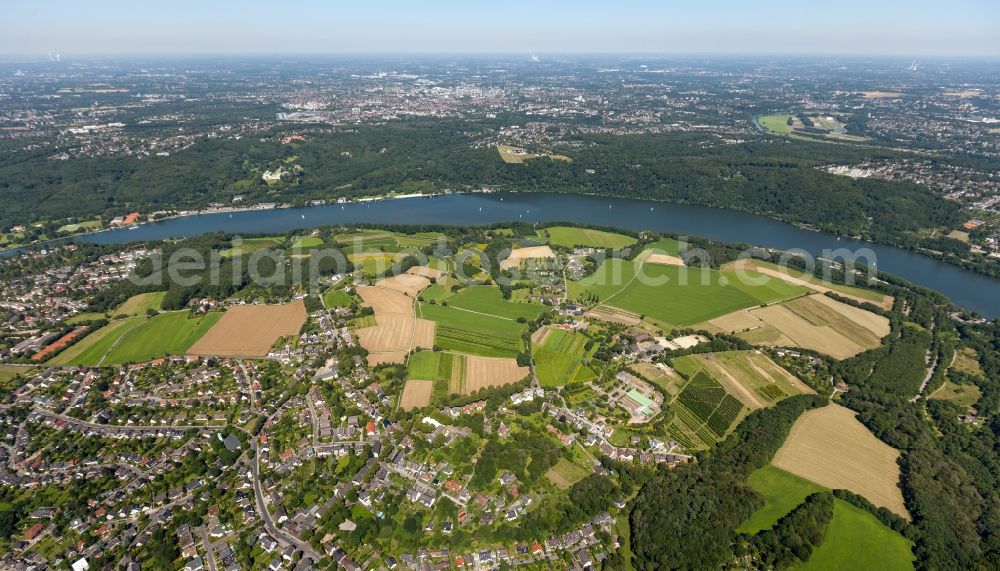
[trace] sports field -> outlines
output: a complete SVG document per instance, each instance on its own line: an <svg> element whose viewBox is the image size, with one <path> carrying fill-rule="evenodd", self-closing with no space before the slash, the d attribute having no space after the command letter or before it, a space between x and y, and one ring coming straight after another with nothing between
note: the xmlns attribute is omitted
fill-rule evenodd
<svg viewBox="0 0 1000 571"><path fill-rule="evenodd" d="M536 374L541 385L548 387L570 385L588 354L585 346L589 339L581 333L550 327L545 327L536 332L532 340L532 352Z"/></svg>
<svg viewBox="0 0 1000 571"><path fill-rule="evenodd" d="M303 302L298 300L286 304L274 305L242 305L230 307L216 325L211 329L189 349L190 353L198 355L259 357L266 356L269 350L280 337L297 335L307 316Z"/></svg>
<svg viewBox="0 0 1000 571"><path fill-rule="evenodd" d="M481 285L464 288L448 298L448 306L508 319L524 318L528 320L533 320L546 311L547 307L539 304L516 303L505 300L499 288L490 286Z"/></svg>
<svg viewBox="0 0 1000 571"><path fill-rule="evenodd" d="M808 495L817 492L827 491L827 489L810 481L780 469L770 464L768 464L750 474L747 484L764 497L765 504L753 514L737 528L736 532L753 534L765 529L770 529L777 521L803 502Z"/></svg>
<svg viewBox="0 0 1000 571"><path fill-rule="evenodd" d="M539 237L554 245L570 248L577 246L600 248L623 248L636 243L636 239L625 235L590 229L571 227L557 227L544 228L538 231Z"/></svg>
<svg viewBox="0 0 1000 571"><path fill-rule="evenodd" d="M498 318L450 307L425 303L417 303L417 317L435 322L434 344L457 352L490 357L514 357L523 350L523 344L520 337L527 326L512 320Z"/></svg>
<svg viewBox="0 0 1000 571"><path fill-rule="evenodd" d="M787 439L771 461L777 467L826 487L847 489L865 497L875 505L885 507L905 518L910 519L899 486L900 472L897 462L900 453L877 438L857 419L853 411L835 404L831 404L821 408L808 411L802 414L793 426Z"/></svg>
<svg viewBox="0 0 1000 571"><path fill-rule="evenodd" d="M827 527L823 543L815 549L807 562L791 568L812 571L832 571L846 569L880 571L901 571L914 569L914 556L912 552L912 543L900 534L885 526L871 514L844 501L835 498L833 516Z"/></svg>

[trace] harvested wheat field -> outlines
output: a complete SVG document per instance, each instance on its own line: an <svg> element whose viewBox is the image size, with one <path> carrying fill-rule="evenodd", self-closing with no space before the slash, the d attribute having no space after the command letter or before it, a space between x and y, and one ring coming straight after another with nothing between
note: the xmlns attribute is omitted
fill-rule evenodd
<svg viewBox="0 0 1000 571"><path fill-rule="evenodd" d="M446 274L443 271L425 266L415 266L410 268L406 273L421 276L430 279L439 279Z"/></svg>
<svg viewBox="0 0 1000 571"><path fill-rule="evenodd" d="M555 258L555 254L548 245L543 246L538 246L513 249L510 256L500 262L501 269L506 269L519 267L522 260L528 259L547 258Z"/></svg>
<svg viewBox="0 0 1000 571"><path fill-rule="evenodd" d="M541 327L532 333L531 340L532 345L542 345L548 337L553 328L550 327Z"/></svg>
<svg viewBox="0 0 1000 571"><path fill-rule="evenodd" d="M518 366L516 360L508 358L493 358L474 356L465 356L464 379L462 394L472 394L484 387L501 386L518 382L530 374L530 368Z"/></svg>
<svg viewBox="0 0 1000 571"><path fill-rule="evenodd" d="M898 485L900 472L897 462L900 453L874 436L855 416L854 411L835 404L831 404L822 408L810 410L802 414L793 426L787 439L771 461L775 466L826 487L846 489L863 496L877 506L884 507L909 520L909 514L904 505L902 493Z"/></svg>
<svg viewBox="0 0 1000 571"><path fill-rule="evenodd" d="M645 263L681 266L685 266L684 261L679 257L665 254L655 253L651 253L642 261Z"/></svg>
<svg viewBox="0 0 1000 571"><path fill-rule="evenodd" d="M713 332L735 333L752 343L771 346L793 346L815 350L838 359L845 359L879 346L882 340L890 331L889 320L883 316L840 302L821 294L811 294L774 305L734 312L706 322L698 326Z"/></svg>
<svg viewBox="0 0 1000 571"><path fill-rule="evenodd" d="M427 407L430 403L434 382L427 380L408 380L405 384L400 400L400 408L405 411L409 411L418 408Z"/></svg>
<svg viewBox="0 0 1000 571"><path fill-rule="evenodd" d="M413 307L413 299L397 290L386 287L359 287L356 291L366 305L373 308L376 325L356 330L361 346L369 352L367 359L369 364L390 363L404 363L408 352L417 347L428 348L433 347L435 325L433 321L415 318ZM406 276L421 280L427 284L427 279L417 276Z"/></svg>
<svg viewBox="0 0 1000 571"><path fill-rule="evenodd" d="M713 333L729 333L742 331L759 328L765 325L760 319L756 317L748 310L742 309L707 321L697 327Z"/></svg>
<svg viewBox="0 0 1000 571"><path fill-rule="evenodd" d="M599 306L585 313L585 317L615 323L626 325L637 325L641 321L638 315L628 311L616 308L605 306Z"/></svg>
<svg viewBox="0 0 1000 571"><path fill-rule="evenodd" d="M739 260L725 265L723 269L727 270L751 272L779 279L786 282L808 288L819 293L832 292L840 296L855 300L860 303L870 303L881 307L887 310L891 310L895 298L874 291L850 286L830 284L811 276L796 277L782 271L778 266L757 260Z"/></svg>
<svg viewBox="0 0 1000 571"><path fill-rule="evenodd" d="M372 308L376 317L382 314L394 314L413 315L413 299L409 298L397 291L388 288L370 287L359 287L355 290L365 305Z"/></svg>
<svg viewBox="0 0 1000 571"><path fill-rule="evenodd" d="M374 286L378 287L392 289L412 298L416 296L423 289L430 285L430 281L425 277L419 275L409 274L401 274L396 276L379 280Z"/></svg>
<svg viewBox="0 0 1000 571"><path fill-rule="evenodd" d="M230 356L261 357L266 356L270 349L280 337L298 334L307 316L304 304L300 299L290 303L277 305L241 305L229 307L217 323L188 350L188 354L212 356Z"/></svg>

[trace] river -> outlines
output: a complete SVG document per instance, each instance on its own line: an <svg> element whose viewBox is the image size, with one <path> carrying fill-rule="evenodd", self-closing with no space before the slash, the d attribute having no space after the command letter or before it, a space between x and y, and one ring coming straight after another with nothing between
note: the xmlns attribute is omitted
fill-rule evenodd
<svg viewBox="0 0 1000 571"><path fill-rule="evenodd" d="M956 305L977 312L990 319L1000 316L1000 281L904 249L807 230L762 216L732 210L631 199L550 193L497 193L486 194L458 194L296 208L213 213L173 218L141 225L133 229L118 229L86 235L79 239L100 243L118 243L192 236L217 231L236 233L283 233L293 230L337 224L365 223L474 225L517 220L532 222L559 220L623 228L677 233L726 242L739 242L785 250L799 248L819 257L826 250L872 251L878 268L947 295Z"/></svg>

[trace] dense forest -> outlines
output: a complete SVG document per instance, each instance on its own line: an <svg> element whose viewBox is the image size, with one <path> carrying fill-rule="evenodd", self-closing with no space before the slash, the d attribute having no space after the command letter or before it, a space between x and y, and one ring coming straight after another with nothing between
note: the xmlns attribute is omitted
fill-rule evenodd
<svg viewBox="0 0 1000 571"><path fill-rule="evenodd" d="M922 242L913 232L929 227L952 227L963 219L958 205L913 184L843 178L814 168L827 162L862 159L878 151L832 145L752 140L737 144L722 144L713 136L694 134L591 136L570 140L558 151L571 157L573 161L534 160L516 165L504 164L493 147L474 147L478 135L489 126L445 121L411 121L310 135L308 142L281 144L281 131L263 139L205 140L168 157L49 160L41 152L12 154L0 161L0 225L102 215L105 219L134 210L143 212L204 207L212 203L229 205L238 194L245 204L276 201L302 205L308 201L400 191L462 190L494 187L509 190L598 193L742 209L843 234L914 247ZM270 186L259 178L262 171L288 159L301 169L291 179Z"/></svg>

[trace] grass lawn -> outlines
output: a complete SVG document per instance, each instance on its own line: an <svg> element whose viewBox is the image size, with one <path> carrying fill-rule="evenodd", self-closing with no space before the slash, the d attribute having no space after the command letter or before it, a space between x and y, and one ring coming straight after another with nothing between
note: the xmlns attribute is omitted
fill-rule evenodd
<svg viewBox="0 0 1000 571"><path fill-rule="evenodd" d="M807 289L779 280L770 279L763 285L748 285L741 282L734 272L693 269L655 264L641 266L641 274L622 291L606 300L609 305L644 315L664 324L678 326L688 326L741 309L800 295Z"/></svg>
<svg viewBox="0 0 1000 571"><path fill-rule="evenodd" d="M48 361L48 365L73 365L96 366L108 351L120 338L134 327L138 326L146 318L138 316L112 322L98 330L91 333L79 342L66 349Z"/></svg>
<svg viewBox="0 0 1000 571"><path fill-rule="evenodd" d="M452 295L448 300L448 306L487 314L508 319L514 319L522 317L528 320L533 320L546 311L546 306L535 304L514 303L504 299L499 288L481 285L467 287Z"/></svg>
<svg viewBox="0 0 1000 571"><path fill-rule="evenodd" d="M99 229L101 226L101 218L90 220L78 223L63 225L55 231L60 234L65 233L73 233L82 230L88 230Z"/></svg>
<svg viewBox="0 0 1000 571"><path fill-rule="evenodd" d="M774 114L759 117L758 121L762 127L763 127L772 134L785 135L791 134L792 126L787 123L791 115L783 114Z"/></svg>
<svg viewBox="0 0 1000 571"><path fill-rule="evenodd" d="M144 361L168 355L184 354L188 348L211 328L221 316L222 312L213 312L201 317L189 318L188 311L177 311L158 315L141 323L127 332L107 353L102 364L109 365Z"/></svg>
<svg viewBox="0 0 1000 571"><path fill-rule="evenodd" d="M572 227L551 227L538 231L539 237L546 240L550 244L570 248L578 246L601 248L623 248L635 244L637 240L629 236L596 230Z"/></svg>
<svg viewBox="0 0 1000 571"><path fill-rule="evenodd" d="M765 529L769 529L782 517L786 515L803 502L809 494L828 490L810 481L780 469L770 464L768 464L750 474L748 484L765 498L765 504L738 527L736 532L752 534Z"/></svg>
<svg viewBox="0 0 1000 571"><path fill-rule="evenodd" d="M110 312L111 316L127 315L125 316L144 315L149 308L160 312L162 306L162 302L167 292L153 292L134 295Z"/></svg>
<svg viewBox="0 0 1000 571"><path fill-rule="evenodd" d="M833 517L828 525L822 545L816 548L807 562L791 568L813 571L840 570L841 569L889 571L914 569L914 556L912 552L912 543L901 535L882 524L871 514L837 498L834 503Z"/></svg>
<svg viewBox="0 0 1000 571"><path fill-rule="evenodd" d="M65 320L66 325L73 325L84 322L105 319L109 318L105 313L85 312L73 316Z"/></svg>
<svg viewBox="0 0 1000 571"><path fill-rule="evenodd" d="M349 307L353 302L352 297L342 289L336 289L332 288L323 293L322 300L326 308L343 307Z"/></svg>
<svg viewBox="0 0 1000 571"><path fill-rule="evenodd" d="M521 337L527 326L514 321L487 316L444 306L419 303L417 307L417 317L436 321L435 344L443 348L457 352L490 357L516 357L523 349Z"/></svg>
<svg viewBox="0 0 1000 571"><path fill-rule="evenodd" d="M11 365L0 365L0 383L5 383L13 379L19 375L23 378L29 376L38 370L36 367Z"/></svg>
<svg viewBox="0 0 1000 571"><path fill-rule="evenodd" d="M567 385L573 382L578 369L582 366L582 360L587 356L587 352L584 348L589 339L581 333L552 328L547 335L543 344L532 344L532 350L536 373L541 385L550 387Z"/></svg>

